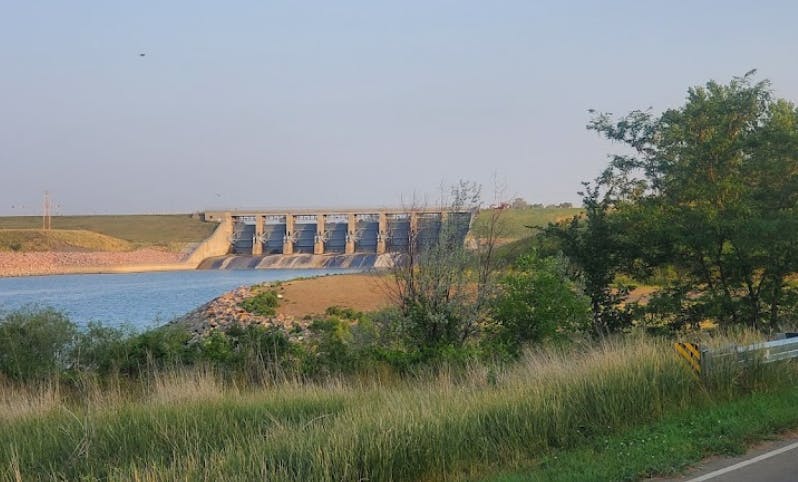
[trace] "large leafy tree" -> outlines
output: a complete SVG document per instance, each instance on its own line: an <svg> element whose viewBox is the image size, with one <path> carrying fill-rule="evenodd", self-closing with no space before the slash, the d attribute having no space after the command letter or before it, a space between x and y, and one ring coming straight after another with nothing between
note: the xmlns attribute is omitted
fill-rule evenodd
<svg viewBox="0 0 798 482"><path fill-rule="evenodd" d="M600 179L600 184L612 201L614 215L625 222L625 229L639 249L631 253L642 266L650 268L666 265L676 268L678 275L664 292L672 296L672 302L657 305L671 307L676 321L687 322L710 318L723 324L746 323L759 329L778 325L793 295L785 280L798 269L798 110L788 102L774 98L768 81L755 82L753 71L726 84L714 82L689 89L685 105L655 115L649 111L635 111L617 120L606 114L598 114L588 126L609 139L626 144L629 153L613 156L609 167Z"/></svg>

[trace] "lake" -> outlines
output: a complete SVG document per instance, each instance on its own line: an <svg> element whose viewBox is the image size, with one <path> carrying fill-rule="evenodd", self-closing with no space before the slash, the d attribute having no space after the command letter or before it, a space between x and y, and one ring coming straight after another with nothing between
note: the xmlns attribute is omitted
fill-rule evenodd
<svg viewBox="0 0 798 482"><path fill-rule="evenodd" d="M40 276L9 278L0 278L0 312L6 312L30 305L54 308L64 312L77 324L84 325L90 321L99 321L106 325L119 326L125 324L139 330L163 324L188 312L222 294L238 287L262 282L283 281L297 278L356 272L350 269L321 269L295 270L212 270L119 274L95 274Z"/></svg>

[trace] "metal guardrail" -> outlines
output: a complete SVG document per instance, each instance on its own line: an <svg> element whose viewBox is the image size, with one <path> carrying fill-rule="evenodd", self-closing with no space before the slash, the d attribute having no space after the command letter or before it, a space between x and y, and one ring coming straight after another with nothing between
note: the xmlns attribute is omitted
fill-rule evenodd
<svg viewBox="0 0 798 482"><path fill-rule="evenodd" d="M693 343L675 343L674 347L678 354L687 361L694 372L699 376L704 375L711 371L714 366L727 363L748 365L754 362L761 363L769 363L798 358L798 333L782 333L777 335L775 340L743 346L733 345L710 350Z"/></svg>

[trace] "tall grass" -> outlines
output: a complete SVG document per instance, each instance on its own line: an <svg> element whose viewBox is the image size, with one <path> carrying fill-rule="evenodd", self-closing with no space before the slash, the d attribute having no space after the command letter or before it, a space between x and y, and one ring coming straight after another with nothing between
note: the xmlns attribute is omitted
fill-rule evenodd
<svg viewBox="0 0 798 482"><path fill-rule="evenodd" d="M19 419L32 416L40 416L61 407L62 401L58 383L49 382L35 386L26 386L8 385L0 387L0 424L7 423Z"/></svg>
<svg viewBox="0 0 798 482"><path fill-rule="evenodd" d="M464 370L446 369L411 379L385 381L378 378L332 379L320 384L291 380L255 387L243 387L206 369L158 373L141 380L136 388L119 388L117 397L87 403L88 389L76 397L54 388L49 392L11 392L2 400L12 415L0 419L0 475L5 478L168 480L455 480L517 465L553 449L572 447L631 426L656 420L665 414L738 396L752 390L775 390L795 383L797 374L792 365L769 365L750 372L737 365L733 374L708 388L677 358L668 342L642 337L630 337L600 344L529 351L518 364L504 369L480 364Z"/></svg>

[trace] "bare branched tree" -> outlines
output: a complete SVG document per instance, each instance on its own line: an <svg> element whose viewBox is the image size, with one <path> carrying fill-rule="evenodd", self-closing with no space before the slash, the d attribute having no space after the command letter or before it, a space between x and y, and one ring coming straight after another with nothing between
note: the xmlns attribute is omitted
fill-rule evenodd
<svg viewBox="0 0 798 482"><path fill-rule="evenodd" d="M481 222L472 229L473 240L478 259L478 278L479 292L483 294L489 294L493 276L496 272L495 249L500 241L507 236L508 228L506 221L505 212L510 206L508 200L506 183L500 181L494 173L493 182L493 194L491 204L481 212Z"/></svg>
<svg viewBox="0 0 798 482"><path fill-rule="evenodd" d="M493 260L496 241L500 233L500 212L491 211L487 223L483 223L488 237L483 240L482 229L471 235L471 250L465 246L464 238L471 229L472 220L480 204L481 187L474 183L461 181L458 185L453 186L441 203L444 214L437 230L430 228L430 219L424 225L420 220L419 229L410 229L407 250L397 261L394 268L392 293L403 316L403 330L407 339L420 346L432 347L447 345L460 346L478 331L479 323L484 319L494 271ZM411 206L410 210L420 211L419 206ZM437 231L435 236L429 234Z"/></svg>

